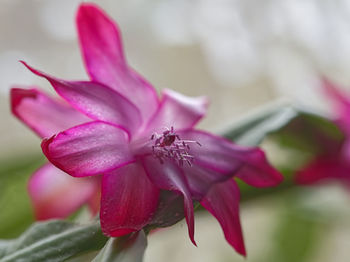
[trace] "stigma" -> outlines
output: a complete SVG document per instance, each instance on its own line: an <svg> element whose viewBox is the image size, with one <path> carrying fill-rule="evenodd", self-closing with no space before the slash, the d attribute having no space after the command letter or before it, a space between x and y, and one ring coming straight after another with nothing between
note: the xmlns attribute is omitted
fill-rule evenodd
<svg viewBox="0 0 350 262"><path fill-rule="evenodd" d="M200 142L189 140L182 140L179 135L175 132L173 127L169 128L166 128L166 130L160 134L156 133L152 134L151 141L154 141L152 148L152 152L155 157L159 160L162 165L165 159L169 159L174 161L178 163L178 165L182 167L185 164L192 167L194 159L194 156L190 154L190 150L192 145L201 146Z"/></svg>

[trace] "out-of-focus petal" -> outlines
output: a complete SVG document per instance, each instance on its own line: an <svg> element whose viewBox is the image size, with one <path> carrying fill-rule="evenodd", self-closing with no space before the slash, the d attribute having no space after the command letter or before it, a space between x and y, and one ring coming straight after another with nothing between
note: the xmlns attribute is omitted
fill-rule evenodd
<svg viewBox="0 0 350 262"><path fill-rule="evenodd" d="M198 130L186 130L188 131L177 132L181 139L198 142L202 145L200 146L195 143L190 147L189 154L194 157L194 164L203 168L227 175L236 175L245 182L253 186L260 187L273 186L278 184L283 180L283 176L275 169L270 165L266 159L264 152L257 148L251 148L238 146L223 138Z"/></svg>
<svg viewBox="0 0 350 262"><path fill-rule="evenodd" d="M62 170L73 176L79 177L96 175L108 172L134 161L133 157L129 151L128 142L128 135L124 130L107 123L97 121L84 124L67 130L49 139L45 139L42 143L42 149L49 161Z"/></svg>
<svg viewBox="0 0 350 262"><path fill-rule="evenodd" d="M30 179L28 185L28 190L34 207L35 215L38 220L42 220L54 218L64 218L66 217L75 211L88 201L99 189L96 185L96 178L84 178L80 179L72 177L50 164L46 164L34 173Z"/></svg>
<svg viewBox="0 0 350 262"><path fill-rule="evenodd" d="M11 88L11 107L13 114L21 120L36 133L42 138L51 136L63 130L92 120L75 110L63 101L53 99L44 93L34 88L29 89L17 88Z"/></svg>
<svg viewBox="0 0 350 262"><path fill-rule="evenodd" d="M216 184L210 189L205 198L201 201L201 205L205 208L217 219L221 226L223 230L226 239L231 246L234 247L237 252L244 256L246 255L246 252L240 223L239 210L239 202L240 196L239 189L235 181L232 179L225 182Z"/></svg>
<svg viewBox="0 0 350 262"><path fill-rule="evenodd" d="M101 216L101 224L103 232L109 236L116 237L140 230L150 221L158 205L159 197L159 189L152 184L145 172L141 164L137 163L133 163L125 166L103 176L102 183L102 196L100 218Z"/></svg>
<svg viewBox="0 0 350 262"><path fill-rule="evenodd" d="M326 95L334 101L335 113L336 113L335 117L341 128L347 132L350 132L350 100L348 95L341 91L341 88L337 86L326 78L324 76L322 79L323 87L325 91Z"/></svg>
<svg viewBox="0 0 350 262"><path fill-rule="evenodd" d="M328 96L328 97L333 99L339 105L345 106L346 107L350 107L350 101L345 94L341 91L340 87L337 86L328 79L324 77L320 80L322 80L322 82L324 90Z"/></svg>
<svg viewBox="0 0 350 262"><path fill-rule="evenodd" d="M188 230L190 238L194 245L196 245L194 238L194 217L193 204L188 184L184 175L182 171L174 162L170 161L165 161L162 165L159 160L151 156L143 159L143 164L145 168L147 174L153 183L157 185L161 189L178 192L183 195L184 199L184 208L186 220L188 226Z"/></svg>
<svg viewBox="0 0 350 262"><path fill-rule="evenodd" d="M140 109L143 119L146 120L154 113L158 106L158 100L157 95L153 87L144 79L131 69L127 65L124 55L123 50L120 32L116 24L100 9L95 5L90 3L88 4L81 4L76 19L81 49L87 70L93 80L109 86L124 95Z"/></svg>
<svg viewBox="0 0 350 262"><path fill-rule="evenodd" d="M346 139L343 145L341 150L341 154L343 158L343 161L346 161L350 167L350 137Z"/></svg>
<svg viewBox="0 0 350 262"><path fill-rule="evenodd" d="M343 179L349 182L349 178L350 170L349 166L344 165L341 161L341 156L331 156L325 155L327 156L321 156L315 159L297 173L295 177L296 183L304 185L311 185L315 184L319 182L324 182L336 179Z"/></svg>
<svg viewBox="0 0 350 262"><path fill-rule="evenodd" d="M47 79L51 84L59 95L60 95L73 107L95 120L100 120L123 126L126 129L133 133L142 123L140 112L130 101L119 93L106 86L98 83L92 82L67 81L55 78L33 68L23 62L24 65L35 74Z"/></svg>
<svg viewBox="0 0 350 262"><path fill-rule="evenodd" d="M94 216L99 213L100 209L101 201L101 176L96 176L95 178L94 176L95 182L95 186L97 189L93 195L88 199L88 203L87 204L92 215L93 216Z"/></svg>
<svg viewBox="0 0 350 262"><path fill-rule="evenodd" d="M169 128L173 127L175 130L188 129L193 127L206 113L208 105L208 101L206 97L188 97L174 91L167 89L163 91L162 101L156 113L152 117L149 122L146 128L146 133L151 133L162 128Z"/></svg>

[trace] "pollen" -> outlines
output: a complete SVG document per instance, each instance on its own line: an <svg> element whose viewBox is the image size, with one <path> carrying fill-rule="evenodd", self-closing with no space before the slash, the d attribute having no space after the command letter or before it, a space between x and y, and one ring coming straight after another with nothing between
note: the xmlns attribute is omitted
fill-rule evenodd
<svg viewBox="0 0 350 262"><path fill-rule="evenodd" d="M189 140L182 140L179 135L175 132L173 127L168 128L161 134L156 133L152 134L151 139L154 143L152 146L152 151L154 156L159 160L162 165L165 159L169 159L177 162L180 167L184 166L184 164L191 166L193 165L194 157L190 153L191 147L192 145L201 146L200 142Z"/></svg>

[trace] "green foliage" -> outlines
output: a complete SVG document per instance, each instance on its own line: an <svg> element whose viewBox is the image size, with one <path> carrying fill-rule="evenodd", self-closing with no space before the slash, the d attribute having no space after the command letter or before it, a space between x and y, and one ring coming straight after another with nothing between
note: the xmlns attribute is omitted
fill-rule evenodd
<svg viewBox="0 0 350 262"><path fill-rule="evenodd" d="M27 182L30 176L40 165L42 161L42 157L36 156L38 157L20 158L13 162L4 162L0 163L0 205L3 211L0 214L0 238L9 238L18 236L21 233L34 221L32 209L27 191Z"/></svg>
<svg viewBox="0 0 350 262"><path fill-rule="evenodd" d="M141 232L131 234L123 237L117 238L110 238L110 239L105 246L97 256L92 262L142 262L144 253L147 245L147 239L145 234L142 230Z"/></svg>
<svg viewBox="0 0 350 262"><path fill-rule="evenodd" d="M248 117L226 132L223 135L236 143L247 146L255 146L260 144L266 136L272 132L280 129L289 123L293 119L298 115L297 111L293 108L289 106L279 106L275 108L270 108L260 111L256 114Z"/></svg>
<svg viewBox="0 0 350 262"><path fill-rule="evenodd" d="M294 261L303 262L311 261L310 260L317 246L324 235L324 227L325 225L323 221L319 219L318 213L316 213L312 210L301 206L302 206L302 200L298 198L299 190L293 190L287 194L283 199L284 207L281 211L273 234L272 243L273 243L272 248L264 261L269 262L296 262Z"/></svg>
<svg viewBox="0 0 350 262"><path fill-rule="evenodd" d="M0 261L5 262L18 262L22 261L29 262L57 262L64 261L68 258L81 253L101 249L107 240L107 239L101 232L100 224L96 222L86 225L79 225L71 222L58 220L52 220L45 222L35 223L24 233L17 239L7 241L0 245Z"/></svg>
<svg viewBox="0 0 350 262"><path fill-rule="evenodd" d="M298 116L280 130L271 136L282 146L289 149L293 149L313 154L317 154L324 151L336 150L340 147L344 140L344 134L340 130L338 126L330 120L318 115L305 112L299 112Z"/></svg>

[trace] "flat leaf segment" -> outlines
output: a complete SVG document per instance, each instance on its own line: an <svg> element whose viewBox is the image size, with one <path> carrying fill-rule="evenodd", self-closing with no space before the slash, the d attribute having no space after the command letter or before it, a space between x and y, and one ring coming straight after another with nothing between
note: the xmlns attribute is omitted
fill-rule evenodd
<svg viewBox="0 0 350 262"><path fill-rule="evenodd" d="M18 239L0 242L0 262L59 262L81 253L101 249L108 239L102 234L99 222L87 225L79 225L68 221L50 220L52 221L37 223L32 226L23 234Z"/></svg>

